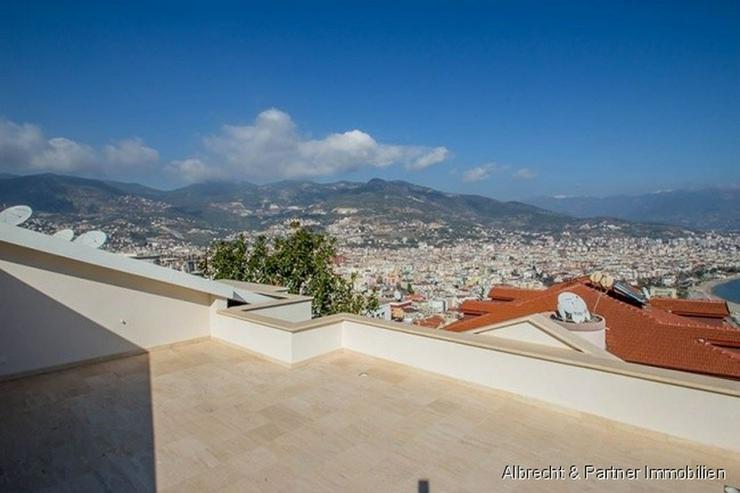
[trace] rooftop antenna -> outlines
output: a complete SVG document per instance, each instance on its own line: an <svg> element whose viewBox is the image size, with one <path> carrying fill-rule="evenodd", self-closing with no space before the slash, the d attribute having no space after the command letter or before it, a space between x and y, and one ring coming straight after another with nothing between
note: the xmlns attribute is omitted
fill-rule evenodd
<svg viewBox="0 0 740 493"><path fill-rule="evenodd" d="M28 220L32 214L32 210L29 206L23 205L16 205L5 209L0 212L0 223L14 226L18 226Z"/></svg>
<svg viewBox="0 0 740 493"><path fill-rule="evenodd" d="M96 249L101 247L105 243L107 239L107 235L103 232L98 230L89 231L82 234L75 239L73 243L79 243Z"/></svg>
<svg viewBox="0 0 740 493"><path fill-rule="evenodd" d="M558 314L562 320L577 323L582 323L592 319L584 300L579 296L571 292L563 292L558 295Z"/></svg>
<svg viewBox="0 0 740 493"><path fill-rule="evenodd" d="M52 237L64 240L65 241L71 241L74 237L74 231L71 229L62 229L53 234Z"/></svg>

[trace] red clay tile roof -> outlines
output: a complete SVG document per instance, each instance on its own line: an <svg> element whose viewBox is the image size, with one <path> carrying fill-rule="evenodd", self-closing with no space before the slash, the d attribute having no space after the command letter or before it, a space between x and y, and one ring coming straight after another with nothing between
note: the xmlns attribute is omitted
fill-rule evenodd
<svg viewBox="0 0 740 493"><path fill-rule="evenodd" d="M494 311L496 307L502 305L499 303L492 303L491 301L477 300L464 300L460 305L457 310L465 315L482 315Z"/></svg>
<svg viewBox="0 0 740 493"><path fill-rule="evenodd" d="M723 318L731 315L726 302L722 300L694 300L654 297L650 299L650 305L678 315L713 318Z"/></svg>
<svg viewBox="0 0 740 493"><path fill-rule="evenodd" d="M448 326L446 330L461 332L494 324L536 313L556 311L557 305L557 295L564 291L576 293L583 298L591 312L604 317L608 328L606 338L608 351L626 361L669 368L735 378L740 378L740 362L728 348L740 347L740 329L727 326L715 326L696 319L682 316L649 304L641 308L627 303L611 295L592 287L586 277L555 285L548 289L529 294L523 299L506 303L475 302L475 308L486 313L476 317L463 319Z"/></svg>
<svg viewBox="0 0 740 493"><path fill-rule="evenodd" d="M537 296L542 290L524 289L506 285L493 286L488 294L489 298L493 301L519 301L533 296Z"/></svg>
<svg viewBox="0 0 740 493"><path fill-rule="evenodd" d="M440 327L445 324L445 319L438 315L434 315L427 318L414 321L414 324L419 326L436 329Z"/></svg>

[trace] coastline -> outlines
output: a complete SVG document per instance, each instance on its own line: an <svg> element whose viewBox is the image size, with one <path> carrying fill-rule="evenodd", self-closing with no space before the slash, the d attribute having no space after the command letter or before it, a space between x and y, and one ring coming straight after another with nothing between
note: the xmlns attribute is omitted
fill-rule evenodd
<svg viewBox="0 0 740 493"><path fill-rule="evenodd" d="M730 300L726 300L723 298L714 294L713 289L718 285L733 281L740 279L740 274L736 274L725 278L709 280L691 288L689 290L701 293L705 298L719 300L723 300L727 302L730 309L730 311L740 311L740 304L734 302Z"/></svg>

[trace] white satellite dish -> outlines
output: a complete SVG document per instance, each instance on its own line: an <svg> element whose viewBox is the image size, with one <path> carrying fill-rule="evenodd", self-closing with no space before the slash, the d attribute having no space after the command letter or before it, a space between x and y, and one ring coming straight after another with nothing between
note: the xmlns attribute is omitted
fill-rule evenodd
<svg viewBox="0 0 740 493"><path fill-rule="evenodd" d="M584 300L579 296L571 292L563 292L558 295L558 314L562 320L577 323L581 323L590 320L591 316Z"/></svg>
<svg viewBox="0 0 740 493"><path fill-rule="evenodd" d="M89 231L82 234L75 239L73 243L78 243L94 248L99 248L105 243L107 239L107 235L103 232L98 230Z"/></svg>
<svg viewBox="0 0 740 493"><path fill-rule="evenodd" d="M0 212L0 223L16 226L20 225L30 218L32 214L32 210L29 206L23 205L18 205L7 208Z"/></svg>
<svg viewBox="0 0 740 493"><path fill-rule="evenodd" d="M614 283L614 280L612 276L605 272L600 271L596 271L590 275L589 279L595 287L600 287L606 290L610 290Z"/></svg>
<svg viewBox="0 0 740 493"><path fill-rule="evenodd" d="M58 231L52 235L55 238L61 239L65 241L71 241L74 237L74 231L70 229L63 229Z"/></svg>
<svg viewBox="0 0 740 493"><path fill-rule="evenodd" d="M606 290L611 289L614 284L614 278L610 275L605 273L601 280L601 284Z"/></svg>

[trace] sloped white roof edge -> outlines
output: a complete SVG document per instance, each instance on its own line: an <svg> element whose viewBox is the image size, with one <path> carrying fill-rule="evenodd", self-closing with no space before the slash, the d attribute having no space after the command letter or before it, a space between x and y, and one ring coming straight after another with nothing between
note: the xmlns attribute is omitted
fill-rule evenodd
<svg viewBox="0 0 740 493"><path fill-rule="evenodd" d="M494 331L524 322L528 322L533 326L539 329L546 335L551 337L576 351L582 352L596 357L620 361L620 358L576 335L567 329L555 323L540 313L536 313L490 325L482 328L478 328L467 332L473 334L479 334L490 333L490 335L496 337Z"/></svg>
<svg viewBox="0 0 740 493"><path fill-rule="evenodd" d="M165 267L155 265L150 263L54 237L17 226L0 224L0 243L6 243L30 249L84 263L181 287L213 295L222 298L239 300L251 304L273 302L275 298L247 290L234 287L224 283L203 278Z"/></svg>

